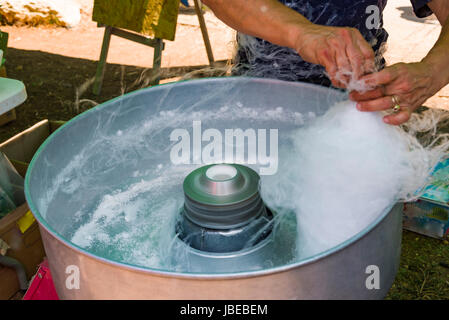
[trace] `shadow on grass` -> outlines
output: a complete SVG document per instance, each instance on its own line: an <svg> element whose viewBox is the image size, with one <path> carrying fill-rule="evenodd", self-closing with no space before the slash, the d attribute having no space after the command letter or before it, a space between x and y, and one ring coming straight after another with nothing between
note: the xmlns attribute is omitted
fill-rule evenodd
<svg viewBox="0 0 449 320"><path fill-rule="evenodd" d="M76 102L76 91L95 76L97 61L75 58L39 51L33 51L8 48L6 55L6 65L8 77L23 81L26 87L28 97L25 103L16 108L17 120L0 127L0 141L3 141L29 127L42 119L61 120L68 120L75 116L74 109ZM145 79L151 75L151 69L133 66L126 66L115 64L107 64L101 93L98 97L91 92L92 86L88 88L79 98L101 103L127 92L133 91L147 85ZM161 68L161 79L180 77L188 73L209 67L205 66L186 66L167 68ZM80 112L90 108L95 104L89 103L80 104ZM217 65L225 65L226 61L220 61ZM206 76L214 76L209 72ZM205 76L200 73L198 77Z"/></svg>

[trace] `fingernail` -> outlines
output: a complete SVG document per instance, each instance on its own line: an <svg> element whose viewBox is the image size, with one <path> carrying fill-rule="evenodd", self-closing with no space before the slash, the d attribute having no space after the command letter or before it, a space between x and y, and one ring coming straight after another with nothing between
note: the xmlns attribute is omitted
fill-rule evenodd
<svg viewBox="0 0 449 320"><path fill-rule="evenodd" d="M390 122L388 118L383 118L383 120L386 124L390 124Z"/></svg>
<svg viewBox="0 0 449 320"><path fill-rule="evenodd" d="M357 102L356 107L359 111L362 111L362 108L360 103L358 103Z"/></svg>

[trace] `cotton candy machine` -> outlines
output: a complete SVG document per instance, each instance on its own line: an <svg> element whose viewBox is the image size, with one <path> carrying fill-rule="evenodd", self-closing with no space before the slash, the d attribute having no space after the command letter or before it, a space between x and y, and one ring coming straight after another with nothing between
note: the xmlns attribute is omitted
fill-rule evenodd
<svg viewBox="0 0 449 320"><path fill-rule="evenodd" d="M140 90L107 102L76 117L51 136L37 152L28 170L25 185L28 203L39 224L56 289L61 299L376 299L384 297L391 286L398 268L401 236L401 207L391 203L371 221L340 243L314 252L306 250L310 243L298 236L301 214L290 213L287 200L284 207L271 208L272 198L265 196L277 188L269 179L278 175L285 156L291 153L290 134L324 113L334 103L346 97L339 91L312 85L264 79L233 77L187 81Z"/></svg>

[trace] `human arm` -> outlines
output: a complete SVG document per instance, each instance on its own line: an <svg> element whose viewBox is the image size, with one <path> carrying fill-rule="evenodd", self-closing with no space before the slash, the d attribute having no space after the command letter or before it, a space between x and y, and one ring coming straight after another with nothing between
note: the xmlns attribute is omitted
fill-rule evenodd
<svg viewBox="0 0 449 320"><path fill-rule="evenodd" d="M362 36L359 31L353 28L323 26L314 24L297 12L275 0L202 0L214 11L215 15L231 27L243 33L264 39L275 44L294 49L306 61L324 66L331 80L335 86L344 87L349 80L338 76L337 71L343 71L354 74L357 79L364 74L372 71L374 64L374 53L371 47Z"/></svg>

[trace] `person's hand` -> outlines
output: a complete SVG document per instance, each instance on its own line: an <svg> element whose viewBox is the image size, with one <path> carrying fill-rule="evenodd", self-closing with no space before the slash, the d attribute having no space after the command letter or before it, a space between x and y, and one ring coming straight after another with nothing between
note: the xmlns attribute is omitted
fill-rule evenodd
<svg viewBox="0 0 449 320"><path fill-rule="evenodd" d="M392 109L395 105L399 105L399 109L383 118L385 123L393 125L399 125L407 121L414 110L423 104L426 100L432 96L442 87L438 85L438 77L432 67L422 62L417 63L400 63L387 67L381 71L367 75L361 78L368 85L375 89L362 93L354 91L349 94L350 99L357 102L357 109L361 111L379 111Z"/></svg>
<svg viewBox="0 0 449 320"><path fill-rule="evenodd" d="M299 55L306 61L324 66L334 86L345 89L351 78L358 79L365 74L370 73L374 71L374 54L373 50L357 29L346 27L331 27L312 24L308 24L301 32L296 41L295 48Z"/></svg>

